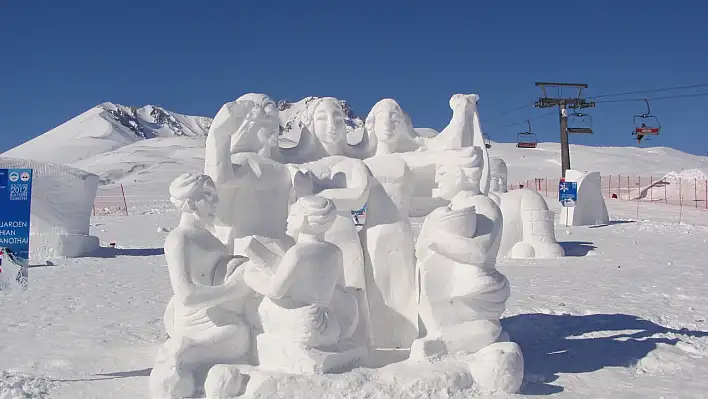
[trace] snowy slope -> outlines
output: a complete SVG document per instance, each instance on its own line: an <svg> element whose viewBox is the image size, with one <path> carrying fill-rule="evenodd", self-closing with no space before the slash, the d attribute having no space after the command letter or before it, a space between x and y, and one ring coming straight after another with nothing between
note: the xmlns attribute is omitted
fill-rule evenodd
<svg viewBox="0 0 708 399"><path fill-rule="evenodd" d="M165 191L169 180L184 172L191 172L202 169L204 157L203 151L205 140L201 138L176 137L140 141L116 150L85 159L71 165L99 175L103 184L122 183L128 186L149 181L164 181ZM708 158L684 153L670 148L592 147L573 145L571 149L571 165L578 170L598 171L603 175L636 175L662 177L672 172L679 173L684 169L693 169L704 170L708 175ZM513 143L494 143L489 154L505 159L509 168L509 182L514 183L538 177L557 178L560 173L560 146L556 143L541 143L537 149L517 149Z"/></svg>
<svg viewBox="0 0 708 399"><path fill-rule="evenodd" d="M111 103L103 103L51 130L1 155L9 157L30 159L65 164L69 164L117 149L140 140L158 137L185 136L206 136L211 122L209 118L183 115L171 112L159 107L150 105L140 108L133 108Z"/></svg>
<svg viewBox="0 0 708 399"><path fill-rule="evenodd" d="M504 260L498 267L512 283L512 292L502 323L525 352L526 374L521 395L508 397L536 398L549 395L554 398L672 399L703 398L708 389L705 371L708 367L708 276L702 256L708 237L708 212L685 210L689 224L676 224L676 207L655 204L649 220L633 221L634 203L611 201L608 208L616 223L601 228L558 227L556 235L570 256L552 260ZM29 395L15 397L73 399L77 398L98 399L148 398L148 376L158 348L166 338L162 319L171 289L162 249L165 233L157 232L157 226L174 227L179 220L176 212L94 218L92 230L105 243L116 242L118 247L93 258L58 260L57 265L30 268L30 290L22 295L0 297L0 397L11 388ZM385 367L363 368L329 378L290 378L264 392L262 398L358 398L385 399L402 398L429 399L506 397L484 395L472 389L456 390L453 373L449 377L450 386L426 384L424 378L431 378L434 373L395 364ZM417 230L421 220L411 220Z"/></svg>

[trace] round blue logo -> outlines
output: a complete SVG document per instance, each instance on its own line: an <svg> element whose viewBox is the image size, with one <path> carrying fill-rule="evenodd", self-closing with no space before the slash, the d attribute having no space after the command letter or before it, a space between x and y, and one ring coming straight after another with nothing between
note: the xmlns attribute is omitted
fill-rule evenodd
<svg viewBox="0 0 708 399"><path fill-rule="evenodd" d="M19 179L19 174L16 172L11 172L9 175L9 181L12 182L17 182Z"/></svg>

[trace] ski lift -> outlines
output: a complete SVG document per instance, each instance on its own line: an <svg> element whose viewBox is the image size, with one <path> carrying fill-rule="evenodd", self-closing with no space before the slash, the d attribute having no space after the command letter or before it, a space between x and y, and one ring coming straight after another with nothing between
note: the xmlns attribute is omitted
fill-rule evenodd
<svg viewBox="0 0 708 399"><path fill-rule="evenodd" d="M578 112L577 108L569 115L568 122L567 133L572 134L593 134L592 125L592 119L590 115L582 112Z"/></svg>
<svg viewBox="0 0 708 399"><path fill-rule="evenodd" d="M516 148L537 148L537 139L535 134L531 130L531 126L530 121L527 121L528 127L528 131L517 133L517 143Z"/></svg>
<svg viewBox="0 0 708 399"><path fill-rule="evenodd" d="M484 133L483 136L484 143L486 148L488 149L492 147L491 142L490 136L488 134Z"/></svg>
<svg viewBox="0 0 708 399"><path fill-rule="evenodd" d="M651 115L650 108L649 104L647 99L644 99L647 107L647 111L645 114L637 115L633 117L634 126L634 130L633 135L636 135L638 142L641 141L642 137L646 135L658 135L660 131L661 126L657 117Z"/></svg>

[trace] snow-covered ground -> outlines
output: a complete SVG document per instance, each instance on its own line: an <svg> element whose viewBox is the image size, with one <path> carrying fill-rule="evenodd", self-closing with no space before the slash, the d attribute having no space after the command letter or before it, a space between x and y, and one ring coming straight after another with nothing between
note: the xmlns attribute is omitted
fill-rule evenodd
<svg viewBox="0 0 708 399"><path fill-rule="evenodd" d="M555 260L504 260L498 267L512 281L512 294L503 323L525 352L526 378L521 397L546 396L573 398L701 398L708 392L708 289L708 274L703 257L708 240L708 212L684 209L682 225L678 224L676 206L653 204L652 218L634 221L635 203L608 201L613 224L599 227L557 227L557 237L570 256ZM104 245L115 241L117 249L106 249L97 257L57 261L55 265L30 268L30 291L0 297L0 397L11 387L30 398L147 398L148 376L158 347L166 338L161 318L171 292L162 246L166 234L157 228L176 226L178 213L162 209L158 214L147 207L136 215L95 217L91 233L100 237ZM443 398L484 397L474 392L454 392L414 383L415 376L404 377L383 389L378 369L352 371L352 378L337 378L320 397L357 397L365 391L373 398ZM291 394L277 397L304 397L322 388L293 380ZM289 387L280 385L281 396ZM418 229L421 220L412 220Z"/></svg>

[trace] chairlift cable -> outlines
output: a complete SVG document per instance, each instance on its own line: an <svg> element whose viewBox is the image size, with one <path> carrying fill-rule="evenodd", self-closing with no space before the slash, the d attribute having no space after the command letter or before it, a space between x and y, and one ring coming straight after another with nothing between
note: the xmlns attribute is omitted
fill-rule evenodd
<svg viewBox="0 0 708 399"><path fill-rule="evenodd" d="M634 94L648 93L665 91L680 90L693 88L704 87L708 87L708 83L704 84L700 84L684 86L680 86L664 88L645 90L634 91L628 92L609 94L591 96L585 97L589 99L611 97L620 96Z"/></svg>
<svg viewBox="0 0 708 399"><path fill-rule="evenodd" d="M504 128L512 127L513 126L526 123L530 121L541 119L549 116L557 114L557 112L556 111L552 111L550 112L542 115L529 119L528 119L514 123L504 126Z"/></svg>
<svg viewBox="0 0 708 399"><path fill-rule="evenodd" d="M605 103L611 103L634 102L642 102L646 100L652 101L659 100L681 98L697 97L704 96L708 96L708 92L706 93L697 93L680 95L666 96L659 97L639 98L628 99L616 100L607 100L595 101L596 104Z"/></svg>

